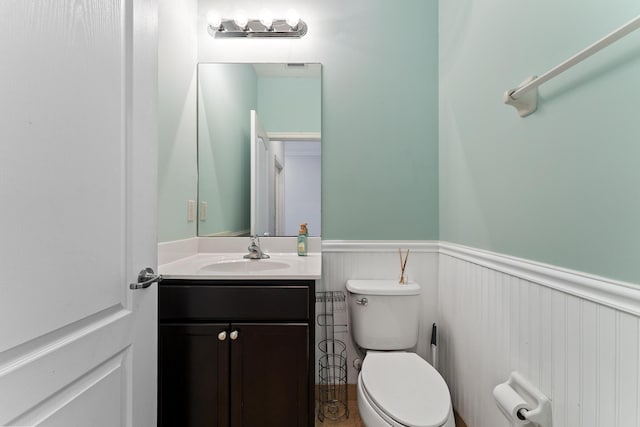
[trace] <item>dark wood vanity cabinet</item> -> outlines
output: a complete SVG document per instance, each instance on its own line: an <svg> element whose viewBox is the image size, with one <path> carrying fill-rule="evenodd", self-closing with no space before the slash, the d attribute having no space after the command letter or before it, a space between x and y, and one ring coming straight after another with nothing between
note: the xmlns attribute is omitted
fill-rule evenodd
<svg viewBox="0 0 640 427"><path fill-rule="evenodd" d="M165 280L159 287L159 356L158 425L165 427L227 426L236 427L305 427L314 425L314 281L235 281Z"/></svg>
<svg viewBox="0 0 640 427"><path fill-rule="evenodd" d="M159 334L158 381L159 385L158 402L158 425L166 427L173 426L229 426L229 377L227 368L229 361L229 341L219 341L217 337L219 333L228 330L228 324L204 324L173 323L159 325Z"/></svg>

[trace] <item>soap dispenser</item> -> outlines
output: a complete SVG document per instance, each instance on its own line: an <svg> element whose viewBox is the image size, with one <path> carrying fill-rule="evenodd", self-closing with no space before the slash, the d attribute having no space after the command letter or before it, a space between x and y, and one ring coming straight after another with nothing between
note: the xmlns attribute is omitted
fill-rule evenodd
<svg viewBox="0 0 640 427"><path fill-rule="evenodd" d="M297 252L299 256L307 256L308 231L307 226L307 222L300 225L299 233L297 239Z"/></svg>

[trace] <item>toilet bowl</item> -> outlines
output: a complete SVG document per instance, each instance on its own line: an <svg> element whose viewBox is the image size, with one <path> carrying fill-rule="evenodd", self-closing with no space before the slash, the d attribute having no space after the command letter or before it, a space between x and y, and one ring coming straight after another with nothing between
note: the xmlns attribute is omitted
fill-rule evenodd
<svg viewBox="0 0 640 427"><path fill-rule="evenodd" d="M400 284L394 280L349 280L346 287L349 293L349 310L354 341L366 352L358 378L357 399L360 415L366 427L455 427L449 390L443 378L431 365L415 353L406 350L415 347L418 337L421 287L416 283Z"/></svg>
<svg viewBox="0 0 640 427"><path fill-rule="evenodd" d="M414 353L398 352L369 352L364 360L357 384L357 399L360 416L364 423L368 427L456 427L447 385L437 371L428 363Z"/></svg>

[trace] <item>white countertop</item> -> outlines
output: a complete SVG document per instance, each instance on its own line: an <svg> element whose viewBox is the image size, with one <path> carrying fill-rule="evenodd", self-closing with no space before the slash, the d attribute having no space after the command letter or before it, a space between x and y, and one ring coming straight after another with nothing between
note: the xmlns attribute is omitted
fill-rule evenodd
<svg viewBox="0 0 640 427"><path fill-rule="evenodd" d="M202 252L162 264L158 266L159 273L166 279L217 280L223 279L228 280L241 280L245 279L258 280L272 279L282 280L301 279L314 280L321 278L321 253L310 253L306 256L299 256L295 253L269 253L271 258L266 260L243 260L244 253L226 252L222 253ZM225 267L233 264L232 270L238 267L237 271L215 271L215 265L212 269L206 267L214 264L225 264ZM262 266L271 268L262 270ZM244 265L249 262L252 265ZM271 263L271 266L264 265Z"/></svg>

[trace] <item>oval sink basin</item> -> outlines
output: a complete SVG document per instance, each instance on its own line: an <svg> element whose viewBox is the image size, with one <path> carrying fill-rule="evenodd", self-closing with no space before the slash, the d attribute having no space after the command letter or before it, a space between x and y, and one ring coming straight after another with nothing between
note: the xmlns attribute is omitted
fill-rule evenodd
<svg viewBox="0 0 640 427"><path fill-rule="evenodd" d="M268 260L256 260L243 259L239 260L232 260L222 261L207 265L200 269L201 272L209 272L216 273L214 272L227 273L250 273L254 272L257 273L265 271L275 270L289 268L290 264L284 262Z"/></svg>

